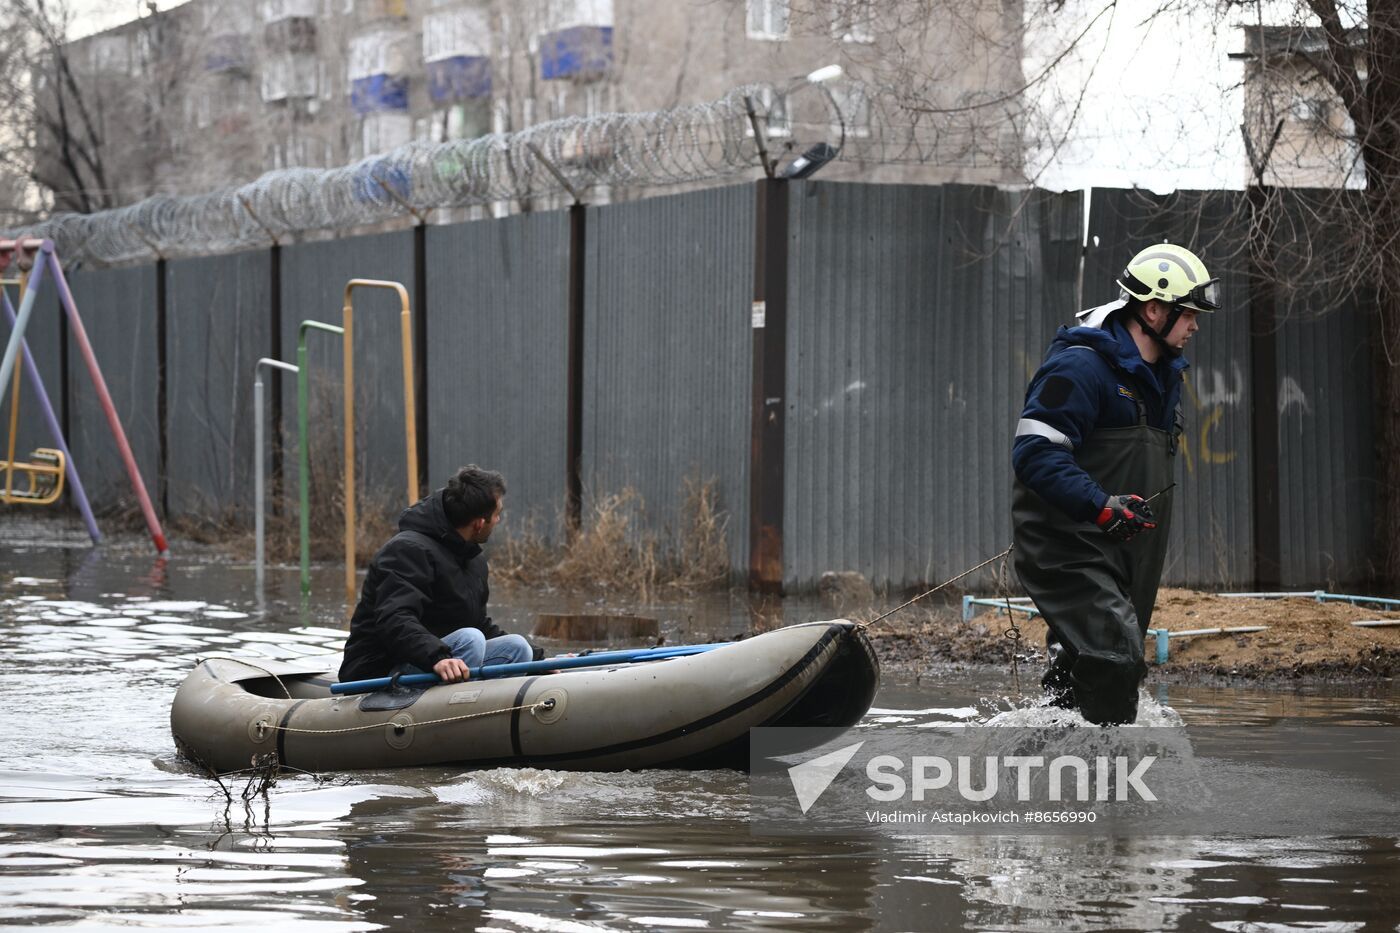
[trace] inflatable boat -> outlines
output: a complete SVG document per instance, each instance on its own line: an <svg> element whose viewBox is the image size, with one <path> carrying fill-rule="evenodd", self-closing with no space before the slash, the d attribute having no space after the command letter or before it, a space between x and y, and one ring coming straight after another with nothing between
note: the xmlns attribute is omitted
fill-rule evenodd
<svg viewBox="0 0 1400 933"><path fill-rule="evenodd" d="M748 730L764 726L851 726L869 710L878 684L879 664L862 628L844 620L793 625L700 653L658 660L409 689L402 687L360 695L333 695L334 674L263 659L210 658L200 661L178 690L171 711L172 733L181 752L205 768L222 774L275 760L281 766L310 771L442 765L474 769L501 766L606 771L648 768L748 768Z"/></svg>

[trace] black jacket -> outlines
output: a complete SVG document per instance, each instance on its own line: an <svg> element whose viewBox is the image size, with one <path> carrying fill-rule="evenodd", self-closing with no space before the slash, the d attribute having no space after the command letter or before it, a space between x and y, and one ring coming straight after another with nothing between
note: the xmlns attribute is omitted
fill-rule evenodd
<svg viewBox="0 0 1400 933"><path fill-rule="evenodd" d="M488 639L505 634L485 613L489 594L487 562L479 545L465 541L446 518L441 489L405 510L399 518L399 531L373 558L351 624L339 677L343 681L387 676L395 665L406 662L426 671L452 654L440 638L462 627L480 628Z"/></svg>

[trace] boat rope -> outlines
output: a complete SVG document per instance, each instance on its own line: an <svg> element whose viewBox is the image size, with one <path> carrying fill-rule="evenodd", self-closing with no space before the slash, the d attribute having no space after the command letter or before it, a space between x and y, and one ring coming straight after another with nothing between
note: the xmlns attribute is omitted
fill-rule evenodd
<svg viewBox="0 0 1400 933"><path fill-rule="evenodd" d="M1017 624L1013 610L1008 585L1009 571L1008 560L1004 560L1002 566L997 574L1001 596L1004 602L1009 625L1001 634L1009 641L1010 667L1015 693L1018 699L1023 697L1019 677L1019 654L1023 636Z"/></svg>
<svg viewBox="0 0 1400 933"><path fill-rule="evenodd" d="M921 594L867 622L857 623L860 628L867 629L893 615L984 567L1010 555L1014 548L1014 544L998 554L966 570Z"/></svg>
<svg viewBox="0 0 1400 933"><path fill-rule="evenodd" d="M303 734L343 734L374 730L381 730L387 726L394 727L400 733L410 726L427 726L467 720L523 710L533 713L551 710L556 706L556 700L552 697L532 703L470 713L426 721L401 723L390 720L376 723L332 729L314 729L259 723L259 730L271 730ZM200 659L198 663L213 660L221 660L240 664L271 676L278 684L288 699L294 699L285 684L277 674L246 659L226 656L208 656Z"/></svg>
<svg viewBox="0 0 1400 933"><path fill-rule="evenodd" d="M386 726L393 727L400 733L411 727L420 727L467 720L522 710L527 710L531 712L546 711L554 708L556 701L553 697L531 703L431 720L400 723L392 720L358 726L329 729L313 729L269 724L259 727L283 732L305 734L341 734L384 729Z"/></svg>

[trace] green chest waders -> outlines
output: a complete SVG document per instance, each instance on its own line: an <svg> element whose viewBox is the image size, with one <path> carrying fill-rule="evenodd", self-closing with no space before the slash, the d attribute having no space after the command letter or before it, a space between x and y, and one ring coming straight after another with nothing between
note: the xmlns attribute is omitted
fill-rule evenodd
<svg viewBox="0 0 1400 933"><path fill-rule="evenodd" d="M1150 503L1158 526L1123 544L1091 523L1073 521L1017 480L1013 490L1015 565L1019 577L1050 629L1051 667L1044 679L1046 689L1073 703L1089 721L1104 724L1132 722L1136 717L1138 687L1145 673L1144 644L1166 555L1173 496L1169 490ZM1109 494L1153 495L1173 483L1177 435L1148 425L1144 406L1138 401L1139 421L1135 426L1094 431L1075 453L1075 461Z"/></svg>

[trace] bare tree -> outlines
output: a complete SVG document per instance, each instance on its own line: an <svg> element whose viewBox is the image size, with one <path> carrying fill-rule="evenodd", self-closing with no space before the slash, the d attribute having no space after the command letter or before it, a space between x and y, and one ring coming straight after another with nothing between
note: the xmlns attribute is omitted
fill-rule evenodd
<svg viewBox="0 0 1400 933"><path fill-rule="evenodd" d="M64 0L11 0L0 14L0 110L4 115L0 130L0 161L11 173L60 194L61 202L84 213L112 206L104 160L104 137L101 108L80 82L71 59L68 39L73 17Z"/></svg>

